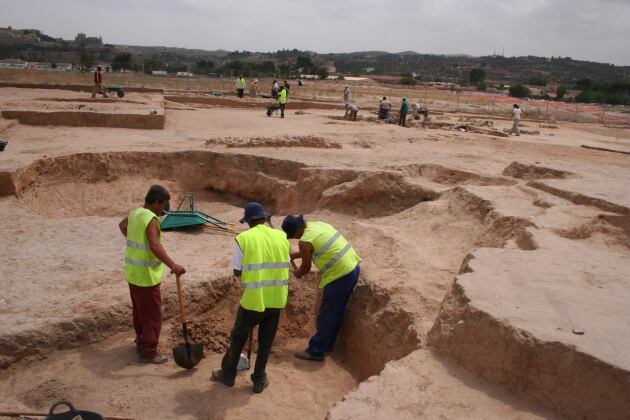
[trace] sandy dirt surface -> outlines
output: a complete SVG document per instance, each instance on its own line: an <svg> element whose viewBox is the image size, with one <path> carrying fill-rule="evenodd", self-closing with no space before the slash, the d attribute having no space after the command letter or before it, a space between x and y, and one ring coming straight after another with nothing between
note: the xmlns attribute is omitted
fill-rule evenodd
<svg viewBox="0 0 630 420"><path fill-rule="evenodd" d="M0 155L0 248L5 250L0 256L0 389L8 408L41 409L63 395L82 407L138 418L324 418L445 418L543 418L593 416L589 407L605 404L622 407L617 396L625 385L606 382L606 372L613 367L622 378L630 371L624 349L629 321L623 305L629 270L625 262L630 255L630 160L626 154L585 149L581 145L630 150L629 130L592 124L524 122L524 130L539 133L505 138L493 134L511 126L509 119L494 119L491 131L483 118L446 113L431 117L437 128L401 127L374 122L368 109L359 122L344 121L340 109L288 109L286 119L265 116L264 109L231 108L216 101L211 108L165 110L164 130L23 125L14 120L0 119L0 137L10 143ZM166 185L176 203L185 191L194 191L197 208L232 223L239 219L245 202L258 199L274 212L276 226L287 213L304 212L308 220L325 220L338 228L364 258L362 276L351 301L340 339L331 358L319 366L294 360L291 351L302 348L311 332L318 294L315 274L299 284L292 279L291 294L269 370L271 385L262 396L251 395L249 378L239 379L233 390L210 383L208 377L225 347L240 292L230 275L231 237L200 229L164 233L166 249L189 270L184 279L194 338L205 345L207 356L195 371L183 372L170 363L159 367L137 365L131 342L128 290L123 279L124 242L116 223L137 205L152 182ZM581 400L535 384L533 363L548 343L560 343L560 356L571 361L583 353L596 362L583 374L579 362L550 367L544 374L567 381L563 386L576 389L591 378L601 378L607 393L585 395ZM163 284L165 322L162 338L165 350L179 342L173 279L169 275ZM35 101L41 92L10 88L2 99ZM596 294L577 279L598 280ZM567 332L567 318L584 334ZM460 333L460 319L469 327ZM473 124L462 132L460 123Z"/></svg>

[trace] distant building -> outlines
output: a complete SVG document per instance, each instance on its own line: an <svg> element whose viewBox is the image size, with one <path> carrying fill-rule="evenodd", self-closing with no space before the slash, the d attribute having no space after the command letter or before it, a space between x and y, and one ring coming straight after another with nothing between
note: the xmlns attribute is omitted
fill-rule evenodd
<svg viewBox="0 0 630 420"><path fill-rule="evenodd" d="M168 76L168 75L167 71L161 70L153 70L151 74L155 76Z"/></svg>
<svg viewBox="0 0 630 420"><path fill-rule="evenodd" d="M375 67L366 67L365 69L364 67L364 72L367 73L371 73L375 71Z"/></svg>
<svg viewBox="0 0 630 420"><path fill-rule="evenodd" d="M336 68L334 64L334 62L329 62L326 64L326 68L329 74L330 73L334 73L336 72Z"/></svg>
<svg viewBox="0 0 630 420"><path fill-rule="evenodd" d="M3 59L5 60L0 60L0 68L3 69L26 69L27 67L27 62L21 60L13 59Z"/></svg>
<svg viewBox="0 0 630 420"><path fill-rule="evenodd" d="M194 74L191 72L177 72L176 75L178 77L194 77Z"/></svg>
<svg viewBox="0 0 630 420"><path fill-rule="evenodd" d="M87 48L102 48L103 44L102 37L87 37L85 33L78 33L75 39L75 43L80 46Z"/></svg>
<svg viewBox="0 0 630 420"><path fill-rule="evenodd" d="M52 68L51 64L48 62L28 62L26 67L27 69L40 70L48 70Z"/></svg>

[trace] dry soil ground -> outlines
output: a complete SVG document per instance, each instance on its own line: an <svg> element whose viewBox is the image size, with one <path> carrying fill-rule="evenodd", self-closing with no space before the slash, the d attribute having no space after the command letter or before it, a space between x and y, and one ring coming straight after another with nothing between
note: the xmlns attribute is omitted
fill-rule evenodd
<svg viewBox="0 0 630 420"><path fill-rule="evenodd" d="M102 113L146 115L156 106L165 118L164 130L21 124L16 119L0 119L0 139L9 139L8 149L0 153L0 317L0 409L44 410L55 399L66 398L87 409L139 419L316 418L627 418L630 411L630 314L627 308L630 292L630 155L585 149L581 144L630 152L629 129L586 124L524 122L525 135L501 138L483 123L492 117L445 113L431 117L429 128L387 125L374 121L368 109L356 123L339 119L343 111L304 104L289 109L285 119L266 117L259 101L187 100L181 93L177 99L199 109L163 105L159 96L130 92L121 103L116 98L87 104ZM248 200L259 200L274 212L276 226L285 214L303 212L308 220L325 220L340 229L364 259L362 276L351 301L341 335L333 354L321 365L293 359L292 350L303 348L312 328L318 295L316 273L303 280L292 279L290 300L269 367L271 385L262 395L253 395L248 376L240 376L234 389L207 380L226 344L239 294L238 283L230 277L231 237L200 229L164 233L166 249L189 270L184 279L195 339L205 343L207 356L195 370L183 371L172 362L162 366L138 365L132 344L128 290L123 278L124 241L117 228L118 221L141 202L148 185L160 182L171 190L175 204L185 191L194 191L197 208L234 223ZM46 112L49 107L66 107L68 112L83 112L84 92L6 88L0 90L0 108ZM174 280L168 275L163 285L165 322L161 346L167 351L178 342ZM511 121L495 118L494 129L509 128ZM454 125L468 123L463 132Z"/></svg>

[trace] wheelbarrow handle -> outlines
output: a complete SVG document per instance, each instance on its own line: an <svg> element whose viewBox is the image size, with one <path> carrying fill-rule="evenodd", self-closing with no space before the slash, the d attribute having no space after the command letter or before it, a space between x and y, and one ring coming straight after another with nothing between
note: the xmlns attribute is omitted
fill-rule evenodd
<svg viewBox="0 0 630 420"><path fill-rule="evenodd" d="M186 321L184 305L183 294L181 284L181 278L180 280L181 275L177 274L176 275L176 281L178 298L180 317L180 321L182 324L186 324Z"/></svg>

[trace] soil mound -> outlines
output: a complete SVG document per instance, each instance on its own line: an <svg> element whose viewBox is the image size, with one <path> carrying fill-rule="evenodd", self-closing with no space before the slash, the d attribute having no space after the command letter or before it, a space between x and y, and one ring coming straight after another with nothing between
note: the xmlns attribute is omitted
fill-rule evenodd
<svg viewBox="0 0 630 420"><path fill-rule="evenodd" d="M334 186L324 191L320 200L318 206L363 217L383 216L399 212L420 202L433 200L437 198L439 194L435 192L407 182L401 174L393 172L378 171L361 173L354 179Z"/></svg>
<svg viewBox="0 0 630 420"><path fill-rule="evenodd" d="M503 175L528 180L556 178L567 178L573 176L573 173L537 165L530 165L514 161L503 170Z"/></svg>
<svg viewBox="0 0 630 420"><path fill-rule="evenodd" d="M221 145L230 148L243 148L266 147L301 147L321 149L342 149L341 144L316 136L308 135L306 136L286 136L278 138L262 137L252 137L248 139L237 137L212 138L206 141L205 145Z"/></svg>
<svg viewBox="0 0 630 420"><path fill-rule="evenodd" d="M405 175L413 177L421 177L426 178L433 182L448 186L463 185L469 184L474 185L504 185L508 186L517 184L512 180L500 177L494 177L481 175L474 173L445 167L441 165L433 164L413 164L404 166L390 167L390 169L398 170L402 171Z"/></svg>

